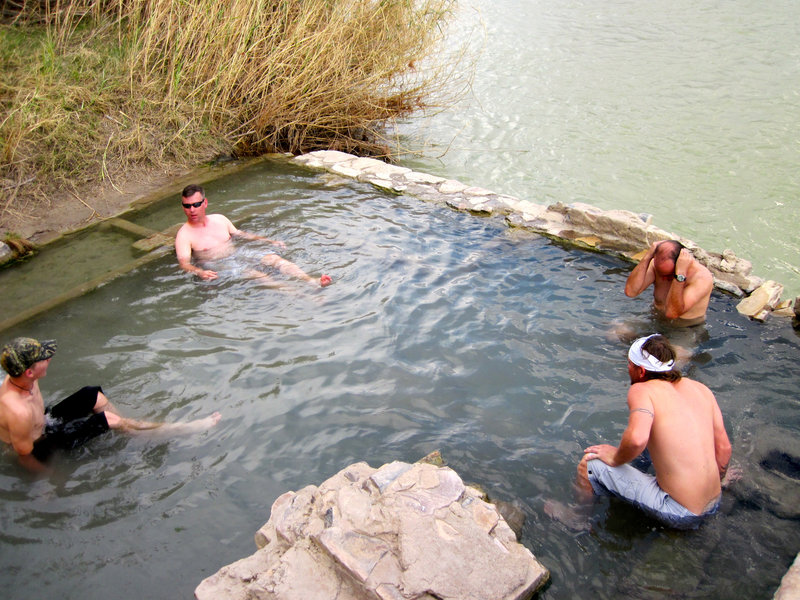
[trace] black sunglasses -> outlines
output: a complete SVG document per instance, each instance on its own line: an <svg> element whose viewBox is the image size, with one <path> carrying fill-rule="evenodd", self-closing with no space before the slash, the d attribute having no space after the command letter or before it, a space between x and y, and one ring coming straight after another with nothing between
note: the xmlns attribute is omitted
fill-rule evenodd
<svg viewBox="0 0 800 600"><path fill-rule="evenodd" d="M184 209L188 209L192 207L197 208L198 208L202 205L205 200L205 198L202 200L197 202L191 203L182 203L182 205Z"/></svg>

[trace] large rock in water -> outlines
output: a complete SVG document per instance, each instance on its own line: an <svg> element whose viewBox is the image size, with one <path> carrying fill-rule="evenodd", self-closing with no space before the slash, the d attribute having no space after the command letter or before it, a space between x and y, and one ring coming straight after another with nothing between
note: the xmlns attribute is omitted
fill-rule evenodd
<svg viewBox="0 0 800 600"><path fill-rule="evenodd" d="M282 494L273 504L269 521L256 533L256 553L225 567L201 582L194 593L199 600L507 600L523 600L531 597L550 575L529 550L517 542L514 534L494 506L483 501L480 492L466 485L452 469L429 464L394 462L375 469L362 462L349 466L320 485Z"/></svg>

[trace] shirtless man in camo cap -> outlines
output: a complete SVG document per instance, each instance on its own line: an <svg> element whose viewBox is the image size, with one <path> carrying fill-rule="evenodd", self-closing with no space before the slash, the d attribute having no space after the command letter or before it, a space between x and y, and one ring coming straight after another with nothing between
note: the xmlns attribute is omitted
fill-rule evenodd
<svg viewBox="0 0 800 600"><path fill-rule="evenodd" d="M0 352L0 364L7 374L0 386L0 441L10 445L17 454L22 465L31 470L40 471L45 469L45 463L56 449L68 450L79 446L111 429L132 433L153 430L174 433L189 433L204 430L216 424L220 418L219 412L203 419L186 423L167 424L146 422L121 417L99 386L86 386L62 401L45 409L38 381L45 376L57 346L54 340L41 341L23 337L6 344Z"/></svg>

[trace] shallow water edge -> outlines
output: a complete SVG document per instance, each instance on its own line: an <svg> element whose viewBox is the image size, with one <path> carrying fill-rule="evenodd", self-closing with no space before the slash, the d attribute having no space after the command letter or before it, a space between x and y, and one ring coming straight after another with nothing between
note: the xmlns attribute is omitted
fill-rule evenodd
<svg viewBox="0 0 800 600"><path fill-rule="evenodd" d="M136 260L121 259L122 263L67 289L56 292L52 298L19 311L8 305L0 330L7 329L99 286L171 251L176 224L162 231L148 230L119 218L131 211L140 210L171 195L178 195L182 186L191 182L207 183L265 161L282 161L368 183L394 194L407 194L476 215L503 216L509 226L523 228L579 249L611 254L636 263L652 242L665 239L678 239L693 252L694 256L713 272L717 289L745 299L739 306L740 313L760 321L771 315L792 318L800 306L800 297L794 301L781 299L783 285L752 275L752 264L727 250L720 254L707 252L692 241L654 226L650 215L639 215L623 210L605 211L591 205L578 203L545 206L453 180L337 151L317 151L305 155L275 154L244 161L198 169L155 191L146 188L134 193L134 199L121 204L121 196L117 198L117 208L124 206L123 211L55 237L52 230L46 234L46 244L58 242L71 235L97 226L114 228L139 239L133 246L139 251ZM15 260L15 254L6 243L0 242L0 265ZM36 270L33 262L28 269Z"/></svg>
<svg viewBox="0 0 800 600"><path fill-rule="evenodd" d="M409 168L387 165L375 159L363 158L337 151L317 151L292 159L297 163L315 169L319 169L372 184L381 189L394 193L407 193L423 199L437 201L454 209L482 215L503 215L510 226L523 228L578 248L611 254L637 263L654 241L677 239L690 250L697 260L712 271L716 288L741 298L750 296L737 307L742 314L763 322L771 312L786 317L795 316L791 301L781 302L782 284L752 275L752 262L737 257L730 249L721 253L709 253L692 241L652 225L652 215L634 213L624 210L605 211L592 205L577 202L566 205L560 202L547 206L433 175L413 171ZM793 304L800 308L799 297Z"/></svg>

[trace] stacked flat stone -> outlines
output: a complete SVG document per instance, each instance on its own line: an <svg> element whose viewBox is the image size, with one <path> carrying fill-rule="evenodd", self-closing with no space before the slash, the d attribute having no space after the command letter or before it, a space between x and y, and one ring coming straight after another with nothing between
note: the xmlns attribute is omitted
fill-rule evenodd
<svg viewBox="0 0 800 600"><path fill-rule="evenodd" d="M528 600L549 578L549 573L524 546L518 543L515 535L493 504L484 502L479 491L465 484L451 468L419 463L392 462L376 470L363 462L351 465L320 485L285 493L273 503L270 519L255 535L257 553L225 567L201 583L194 592L198 600L444 600Z"/></svg>
<svg viewBox="0 0 800 600"><path fill-rule="evenodd" d="M675 238L692 251L693 255L713 273L716 288L741 298L756 296L740 304L738 311L752 318L762 320L769 314L792 316L790 302L779 302L784 286L773 281L766 281L752 274L752 264L729 250L719 253L707 252L692 241L655 227L650 215L621 210L603 210L591 205L577 202L566 205L560 202L547 206L501 194L479 187L470 187L458 181L414 171L408 168L387 164L377 159L363 158L337 151L317 151L293 158L294 162L313 169L324 170L374 185L386 191L413 195L424 200L442 203L452 208L477 214L503 216L510 226L523 228L578 247L618 255L637 263L653 242Z"/></svg>

